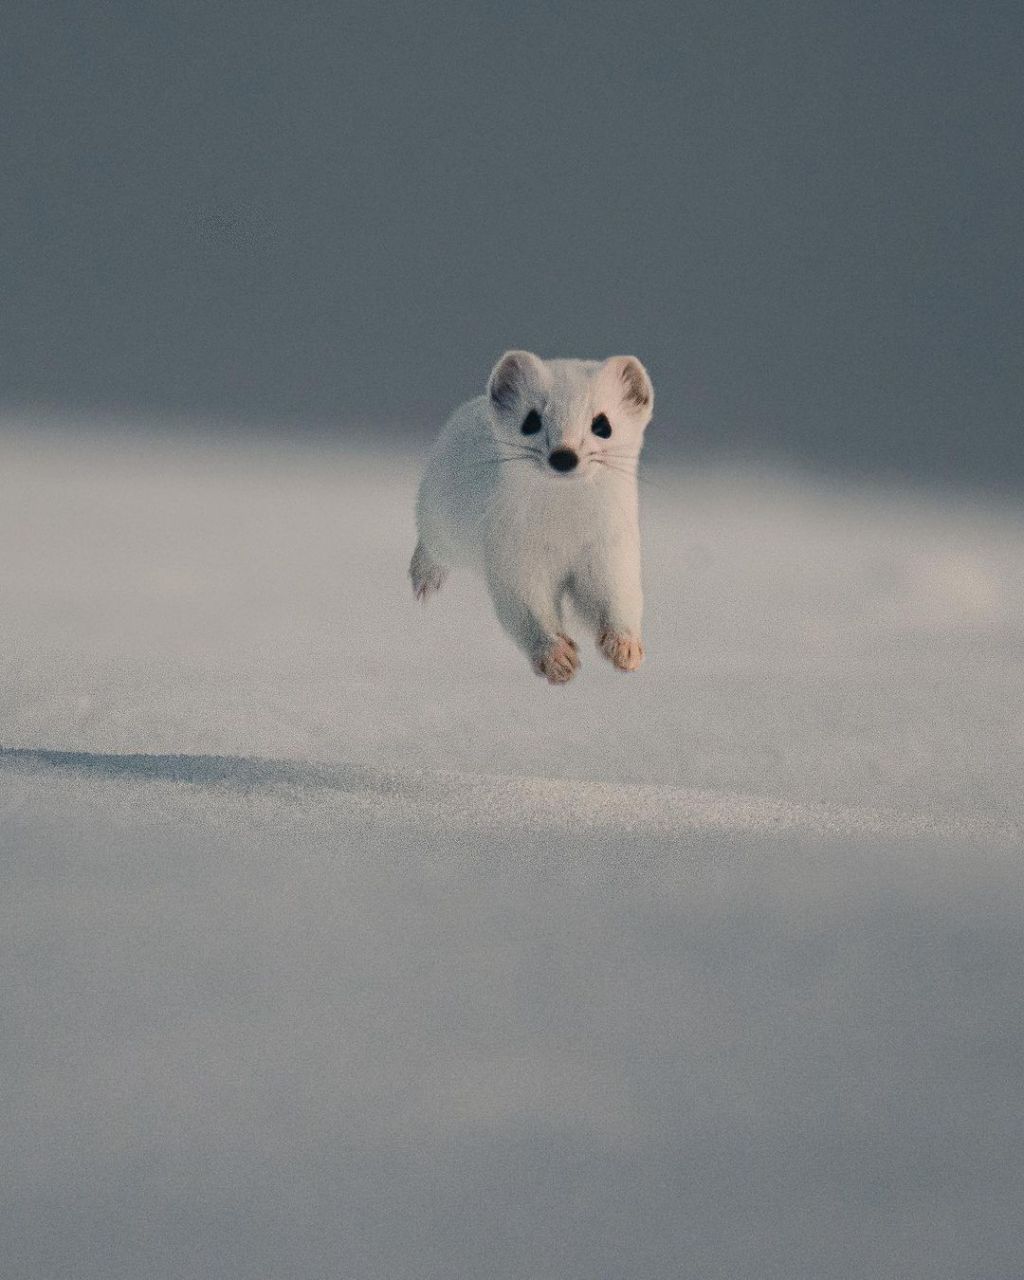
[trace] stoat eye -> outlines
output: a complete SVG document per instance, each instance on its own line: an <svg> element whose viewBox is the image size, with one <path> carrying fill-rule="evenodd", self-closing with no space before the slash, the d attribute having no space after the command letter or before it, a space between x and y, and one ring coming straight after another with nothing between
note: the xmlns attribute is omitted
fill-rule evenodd
<svg viewBox="0 0 1024 1280"><path fill-rule="evenodd" d="M533 435L540 431L541 427L541 419L539 413L535 410L531 410L523 421L521 429L524 435Z"/></svg>
<svg viewBox="0 0 1024 1280"><path fill-rule="evenodd" d="M592 432L598 437L606 439L610 437L612 433L611 427L607 417L603 414L599 414L593 420L591 426Z"/></svg>

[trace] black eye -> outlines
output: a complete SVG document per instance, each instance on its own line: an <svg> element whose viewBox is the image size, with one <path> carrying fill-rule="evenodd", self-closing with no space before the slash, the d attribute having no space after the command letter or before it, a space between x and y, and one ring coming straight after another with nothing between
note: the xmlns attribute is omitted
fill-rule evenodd
<svg viewBox="0 0 1024 1280"><path fill-rule="evenodd" d="M536 410L531 410L523 421L521 429L524 435L530 435L535 434L540 431L542 425L540 416Z"/></svg>
<svg viewBox="0 0 1024 1280"><path fill-rule="evenodd" d="M593 419L591 427L592 432L598 437L606 439L610 437L612 433L610 424L607 418L604 414L600 414Z"/></svg>

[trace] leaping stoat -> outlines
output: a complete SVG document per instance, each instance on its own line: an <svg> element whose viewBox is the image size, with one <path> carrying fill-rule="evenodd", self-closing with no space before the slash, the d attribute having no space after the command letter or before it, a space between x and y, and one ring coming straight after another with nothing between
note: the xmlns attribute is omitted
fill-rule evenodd
<svg viewBox="0 0 1024 1280"><path fill-rule="evenodd" d="M462 404L448 420L433 449L422 478L417 503L418 540L409 569L416 597L424 600L441 587L450 569L466 565L484 574L500 623L550 684L570 681L579 666L577 645L566 632L565 602L593 629L600 651L621 671L634 671L644 658L641 630L642 600L636 467L653 406L653 387L644 366L633 356L614 356L602 362L564 359L544 360L526 351L508 351L492 370L485 394Z"/></svg>

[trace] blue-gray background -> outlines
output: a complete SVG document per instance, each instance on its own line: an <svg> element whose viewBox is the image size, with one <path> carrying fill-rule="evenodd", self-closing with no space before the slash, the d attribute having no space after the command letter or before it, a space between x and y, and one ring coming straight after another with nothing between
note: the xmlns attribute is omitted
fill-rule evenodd
<svg viewBox="0 0 1024 1280"><path fill-rule="evenodd" d="M508 345L586 356L633 349L649 364L659 393L657 450L689 457L704 451L799 463L820 469L1016 487L1024 480L1021 398L1022 10L1018 4L838 2L643 4L352 4L191 2L42 4L18 0L5 6L2 76L4 148L0 402L7 406L299 429L313 425L427 436L454 401L477 392L492 361Z"/></svg>

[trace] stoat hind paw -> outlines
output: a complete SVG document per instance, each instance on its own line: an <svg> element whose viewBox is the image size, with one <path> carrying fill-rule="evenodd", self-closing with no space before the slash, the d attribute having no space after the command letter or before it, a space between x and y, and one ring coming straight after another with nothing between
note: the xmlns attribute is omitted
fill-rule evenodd
<svg viewBox="0 0 1024 1280"><path fill-rule="evenodd" d="M638 669L644 658L644 648L639 636L628 633L620 633L607 628L602 630L597 639L597 645L600 650L613 664L618 670L628 672Z"/></svg>
<svg viewBox="0 0 1024 1280"><path fill-rule="evenodd" d="M578 650L574 640L560 633L534 660L533 666L535 671L546 678L549 683L554 685L566 683L573 678L579 666Z"/></svg>
<svg viewBox="0 0 1024 1280"><path fill-rule="evenodd" d="M439 591L447 576L447 571L431 559L417 547L410 565L409 572L415 597L419 602L424 602L432 595Z"/></svg>

